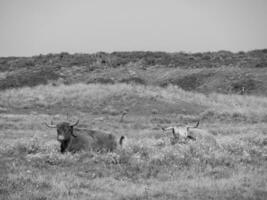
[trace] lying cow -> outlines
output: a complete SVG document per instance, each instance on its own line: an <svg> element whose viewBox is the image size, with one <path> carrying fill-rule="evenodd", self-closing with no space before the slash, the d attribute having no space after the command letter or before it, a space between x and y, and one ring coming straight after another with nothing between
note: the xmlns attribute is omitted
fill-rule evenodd
<svg viewBox="0 0 267 200"><path fill-rule="evenodd" d="M175 141L177 141L181 139L188 140L186 139L196 140L196 138L190 134L190 129L197 128L199 124L199 120L195 126L173 126L165 128L162 128L163 131L172 130L173 136Z"/></svg>
<svg viewBox="0 0 267 200"><path fill-rule="evenodd" d="M74 152L82 150L91 150L91 149L99 151L112 151L116 149L117 147L117 142L115 136L109 133L107 133L95 130L82 129L78 129L74 132L82 132L82 134L74 134L73 127L77 126L79 122L79 120L72 124L71 124L67 122L63 122L56 124L58 125L49 124L45 123L45 125L51 128L56 128L57 130L57 139L60 143L60 149L61 153L63 153L67 151L72 152ZM119 145L122 145L125 136L121 136L119 140Z"/></svg>
<svg viewBox="0 0 267 200"><path fill-rule="evenodd" d="M171 139L171 143L173 144L177 143L180 139L188 140L189 139L199 141L201 140L209 143L216 146L220 146L217 142L214 136L207 130L198 128L199 124L199 120L195 126L175 126L164 128L161 129L164 131L168 130L172 130L172 132L174 137Z"/></svg>

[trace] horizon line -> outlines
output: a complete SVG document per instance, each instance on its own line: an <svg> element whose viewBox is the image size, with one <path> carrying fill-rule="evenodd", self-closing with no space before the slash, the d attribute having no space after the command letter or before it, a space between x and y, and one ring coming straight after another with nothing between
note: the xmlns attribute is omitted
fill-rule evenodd
<svg viewBox="0 0 267 200"><path fill-rule="evenodd" d="M0 54L0 58L21 57L19 58L31 57L42 56L46 56L52 54L59 54L66 53L71 55L80 54L86 54L90 55L102 53L110 54L117 53L131 53L142 52L161 53L172 54L181 53L190 54L205 53L209 53L228 52L234 54L242 52L247 53L254 51L260 51L267 50L267 46L266 48L258 48L247 50L242 50L234 51L222 49L221 50L207 51L182 51L184 50L176 51L171 51L153 50L130 50L122 51L124 50L116 51L104 51L86 52L72 52L66 51L54 52L42 53L29 55L22 56L24 55L17 55L1 56Z"/></svg>

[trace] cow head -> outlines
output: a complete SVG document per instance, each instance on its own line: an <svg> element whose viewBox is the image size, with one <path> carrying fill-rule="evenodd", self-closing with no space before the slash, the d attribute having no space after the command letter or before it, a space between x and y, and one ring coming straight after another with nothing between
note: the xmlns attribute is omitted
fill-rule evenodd
<svg viewBox="0 0 267 200"><path fill-rule="evenodd" d="M67 122L62 122L55 125L51 122L51 124L47 124L47 123L44 124L50 128L56 128L57 130L57 139L61 144L61 152L64 152L68 146L69 143L73 137L77 137L73 132L73 127L77 125L78 125L79 121L78 119L75 123L71 124Z"/></svg>

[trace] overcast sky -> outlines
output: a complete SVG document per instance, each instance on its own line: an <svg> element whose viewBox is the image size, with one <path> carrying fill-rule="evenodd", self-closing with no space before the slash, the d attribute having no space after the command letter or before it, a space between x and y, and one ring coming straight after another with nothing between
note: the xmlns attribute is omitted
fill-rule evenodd
<svg viewBox="0 0 267 200"><path fill-rule="evenodd" d="M136 50L177 52L181 51L192 52L225 50L238 51L245 51L254 49L267 48L267 0L0 0L0 56L28 56L41 54L65 52L74 53L91 53L101 51L129 51Z"/></svg>

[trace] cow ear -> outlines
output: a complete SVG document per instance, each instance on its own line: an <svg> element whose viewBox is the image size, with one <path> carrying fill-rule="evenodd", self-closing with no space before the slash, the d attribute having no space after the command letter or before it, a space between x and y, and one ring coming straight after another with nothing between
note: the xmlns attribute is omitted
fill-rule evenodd
<svg viewBox="0 0 267 200"><path fill-rule="evenodd" d="M125 136L121 136L119 140L119 143L122 147L123 143L123 142L125 138Z"/></svg>

